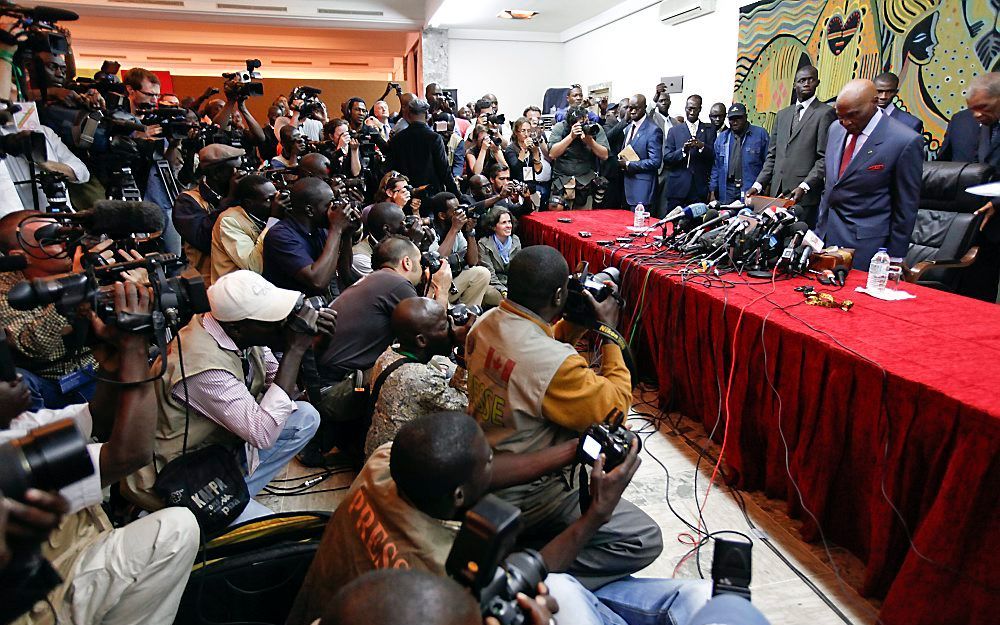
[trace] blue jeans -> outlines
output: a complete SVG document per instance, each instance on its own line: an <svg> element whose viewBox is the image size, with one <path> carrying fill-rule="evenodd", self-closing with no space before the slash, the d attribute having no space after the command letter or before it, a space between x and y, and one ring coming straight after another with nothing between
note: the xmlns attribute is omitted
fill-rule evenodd
<svg viewBox="0 0 1000 625"><path fill-rule="evenodd" d="M31 395L31 403L28 411L37 411L44 408L57 409L76 404L87 403L94 395L96 384L96 379L90 377L84 384L64 394L57 381L44 378L25 369L19 368L17 370L28 387Z"/></svg>
<svg viewBox="0 0 1000 625"><path fill-rule="evenodd" d="M564 574L551 574L545 580L551 594L560 606L555 621L561 625L683 625L711 598L711 582L706 580L685 580L646 578L628 578L608 584L593 593L587 590L572 576Z"/></svg>
<svg viewBox="0 0 1000 625"><path fill-rule="evenodd" d="M151 167L144 199L160 206L164 219L164 225L161 236L166 252L180 255L182 246L180 237L172 223L172 203L169 199L165 186L154 163Z"/></svg>
<svg viewBox="0 0 1000 625"><path fill-rule="evenodd" d="M295 456L312 438L320 423L319 412L308 402L296 402L298 408L290 414L280 435L271 448L259 450L259 463L252 475L245 476L250 497L256 496ZM233 525L255 518L272 514L271 510L252 499L244 512L234 521Z"/></svg>

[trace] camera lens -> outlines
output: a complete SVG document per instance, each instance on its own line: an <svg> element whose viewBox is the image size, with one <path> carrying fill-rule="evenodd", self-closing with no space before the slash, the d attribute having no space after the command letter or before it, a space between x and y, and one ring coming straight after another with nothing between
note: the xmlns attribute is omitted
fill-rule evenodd
<svg viewBox="0 0 1000 625"><path fill-rule="evenodd" d="M32 488L49 491L58 490L94 473L93 464L82 435L72 419L63 419L31 431L23 437L0 446L0 489L5 495L16 499L21 498L27 489Z"/></svg>

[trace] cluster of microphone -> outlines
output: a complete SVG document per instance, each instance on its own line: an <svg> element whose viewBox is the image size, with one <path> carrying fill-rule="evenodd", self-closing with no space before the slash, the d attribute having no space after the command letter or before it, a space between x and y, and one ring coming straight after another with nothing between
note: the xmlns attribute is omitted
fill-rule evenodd
<svg viewBox="0 0 1000 625"><path fill-rule="evenodd" d="M770 276L776 272L792 275L809 274L812 257L824 249L823 242L796 213L794 208L770 207L756 212L750 206L735 206L721 207L714 201L710 204L698 203L676 208L649 228L664 228L659 244L700 262L703 267L724 267L748 271L751 275ZM667 235L667 224L673 224L673 230Z"/></svg>

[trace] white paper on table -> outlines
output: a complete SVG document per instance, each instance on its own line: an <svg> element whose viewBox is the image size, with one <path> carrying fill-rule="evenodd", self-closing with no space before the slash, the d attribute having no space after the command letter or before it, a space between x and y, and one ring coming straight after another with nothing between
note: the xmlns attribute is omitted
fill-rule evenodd
<svg viewBox="0 0 1000 625"><path fill-rule="evenodd" d="M884 301L898 301L911 299L915 299L917 296L902 290L884 289L880 291L870 291L863 287L858 286L855 290Z"/></svg>
<svg viewBox="0 0 1000 625"><path fill-rule="evenodd" d="M993 197L1000 196L1000 181L972 186L965 189L965 191L971 194L986 197Z"/></svg>

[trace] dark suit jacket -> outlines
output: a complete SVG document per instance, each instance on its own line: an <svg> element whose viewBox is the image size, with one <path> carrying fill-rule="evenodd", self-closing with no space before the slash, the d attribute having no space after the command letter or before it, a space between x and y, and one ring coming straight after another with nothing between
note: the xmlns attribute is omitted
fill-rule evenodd
<svg viewBox="0 0 1000 625"><path fill-rule="evenodd" d="M760 184L765 194L776 195L789 192L804 182L811 188L800 203L805 209L805 220L811 224L815 223L815 210L823 193L826 148L829 128L836 118L834 110L828 105L816 100L805 111L793 134L791 127L796 108L794 104L779 111L770 138L768 156L756 181Z"/></svg>
<svg viewBox="0 0 1000 625"><path fill-rule="evenodd" d="M739 191L746 191L750 189L761 170L768 151L769 136L764 128L750 124L742 146L742 169L741 178L742 184ZM739 193L732 198L728 191L728 184L727 179L729 168L730 153L733 136L731 129L727 128L718 135L714 145L715 158L710 178L709 189L720 203L727 204L740 199Z"/></svg>
<svg viewBox="0 0 1000 625"><path fill-rule="evenodd" d="M632 206L641 203L651 212L655 194L657 172L662 161L662 152L663 136L662 131L647 114L629 143L641 160L628 164L624 172L624 182L625 198L628 205ZM622 149L625 147L623 136ZM625 126L626 134L629 126Z"/></svg>
<svg viewBox="0 0 1000 625"><path fill-rule="evenodd" d="M979 162L977 158L981 125L974 118L971 111L967 109L963 109L954 115L948 124L942 145L937 155L937 160L959 162Z"/></svg>
<svg viewBox="0 0 1000 625"><path fill-rule="evenodd" d="M683 148L684 143L692 137L686 123L677 124L668 131L663 153L663 162L669 173L667 179L670 197L702 201L707 198L709 177L714 159L713 145L716 138L716 131L711 124L699 122L696 138L706 145L702 151L695 150L691 152L690 166L688 166L688 155Z"/></svg>
<svg viewBox="0 0 1000 625"><path fill-rule="evenodd" d="M393 169L407 176L412 186L416 187L428 185L427 196L443 191L451 192L457 196L459 192L452 176L443 139L423 122L411 122L408 127L393 136L388 145L388 169Z"/></svg>
<svg viewBox="0 0 1000 625"><path fill-rule="evenodd" d="M894 108L893 113L889 116L893 119L902 123L919 134L923 134L923 121L909 113L898 108Z"/></svg>
<svg viewBox="0 0 1000 625"><path fill-rule="evenodd" d="M918 210L922 178L923 138L901 123L883 115L871 135L853 157L843 176L838 176L847 134L842 125L837 122L830 127L825 160L826 186L819 210L817 232L826 244L855 248L853 267L867 272L871 259L880 247L886 247L891 257L905 257Z"/></svg>

